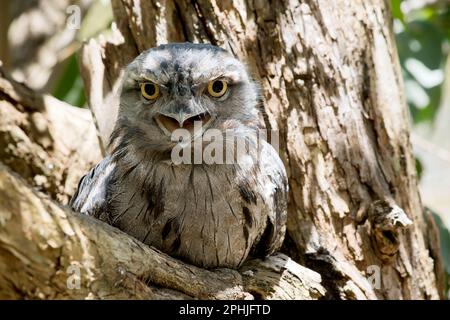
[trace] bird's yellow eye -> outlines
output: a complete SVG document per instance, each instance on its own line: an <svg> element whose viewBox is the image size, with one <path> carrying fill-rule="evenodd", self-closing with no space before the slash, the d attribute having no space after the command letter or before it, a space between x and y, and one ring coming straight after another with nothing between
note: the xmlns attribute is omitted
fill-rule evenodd
<svg viewBox="0 0 450 320"><path fill-rule="evenodd" d="M141 89L141 93L144 98L148 100L153 100L159 97L159 87L155 83L149 82L144 82L146 83L141 83L140 87Z"/></svg>
<svg viewBox="0 0 450 320"><path fill-rule="evenodd" d="M227 92L228 86L227 82L224 80L215 80L208 83L208 93L213 97L217 98L221 97Z"/></svg>

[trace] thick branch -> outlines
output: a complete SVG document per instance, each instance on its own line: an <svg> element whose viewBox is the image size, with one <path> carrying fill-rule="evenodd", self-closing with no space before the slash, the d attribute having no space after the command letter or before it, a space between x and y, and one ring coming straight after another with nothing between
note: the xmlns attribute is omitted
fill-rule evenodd
<svg viewBox="0 0 450 320"><path fill-rule="evenodd" d="M135 239L112 227L90 217L74 213L56 204L49 198L30 189L22 179L14 174L6 167L0 164L0 298L188 298L229 299L252 299L255 293L264 298L283 298L292 297L306 299L324 297L325 291L320 284L321 280L320 275L297 264L282 254L264 261L254 260L242 269L243 276L237 271L225 269L210 271L181 262L139 242Z"/></svg>

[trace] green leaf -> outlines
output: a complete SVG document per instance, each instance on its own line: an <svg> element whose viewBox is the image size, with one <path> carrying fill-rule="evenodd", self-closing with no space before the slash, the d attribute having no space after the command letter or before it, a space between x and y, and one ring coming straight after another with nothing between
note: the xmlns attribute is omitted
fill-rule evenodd
<svg viewBox="0 0 450 320"><path fill-rule="evenodd" d="M85 105L86 101L83 83L79 71L76 55L74 54L68 58L67 65L52 94L57 98L70 104L76 106L81 107Z"/></svg>

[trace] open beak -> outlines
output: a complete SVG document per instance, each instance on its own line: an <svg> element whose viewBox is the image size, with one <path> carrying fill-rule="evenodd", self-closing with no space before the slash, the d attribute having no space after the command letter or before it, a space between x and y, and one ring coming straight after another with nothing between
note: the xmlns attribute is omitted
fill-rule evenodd
<svg viewBox="0 0 450 320"><path fill-rule="evenodd" d="M211 122L212 118L208 112L204 112L196 114L188 114L181 111L176 114L167 114L159 113L156 117L155 115L155 120L158 125L167 135L171 135L175 130L180 129L185 129L191 132L191 134L196 133L194 130L197 131L196 128L204 128Z"/></svg>

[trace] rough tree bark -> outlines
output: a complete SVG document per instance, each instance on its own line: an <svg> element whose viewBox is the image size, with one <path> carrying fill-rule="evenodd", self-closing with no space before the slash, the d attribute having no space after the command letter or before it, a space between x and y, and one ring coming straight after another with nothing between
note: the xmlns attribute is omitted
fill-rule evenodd
<svg viewBox="0 0 450 320"><path fill-rule="evenodd" d="M143 50L161 43L177 41L210 42L230 50L247 63L263 87L266 114L264 119L270 128L279 130L281 155L289 173L290 193L288 232L283 251L304 268L283 255L264 261L252 261L237 272L228 270L208 271L188 266L141 244L112 228L68 212L42 196L33 192L7 169L0 169L0 262L15 260L14 271L25 265L51 265L52 272L29 288L15 277L7 278L9 286L0 286L0 293L19 291L14 297L31 295L32 288L47 288L43 296L80 297L128 297L271 298L397 299L436 299L442 296L442 276L436 230L432 218L423 210L417 188L415 165L409 140L408 117L387 2L379 0L363 1L337 1L315 0L300 1L164 1L112 0L117 27L110 38L87 42L81 53L81 67L88 94L88 98L103 144L109 135L117 107L116 95L122 73L121 68ZM82 291L68 291L59 276L72 261L79 261L91 277L83 280ZM41 218L50 226L69 222L73 231L55 227L51 236L34 228ZM11 199L22 194L22 200L30 203L20 216L7 214L19 210ZM95 267L105 262L104 274L100 275ZM212 289L206 292L197 283L209 284ZM116 282L134 290L117 290ZM283 288L290 283L290 294L282 295ZM121 275L139 286L116 279ZM0 276L5 277L9 269L0 267ZM27 253L36 258L34 262L26 261ZM68 245L60 244L67 237ZM26 250L21 247L26 238Z"/></svg>
<svg viewBox="0 0 450 320"><path fill-rule="evenodd" d="M24 178L30 185L43 192L62 203L66 203L75 190L80 177L101 159L99 143L90 111L74 107L58 100L51 96L37 93L29 88L10 79L0 66L0 161Z"/></svg>

